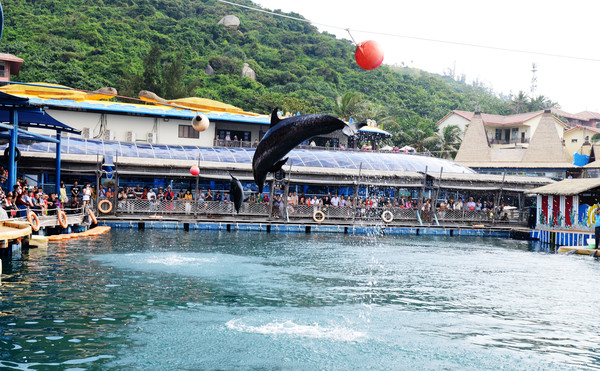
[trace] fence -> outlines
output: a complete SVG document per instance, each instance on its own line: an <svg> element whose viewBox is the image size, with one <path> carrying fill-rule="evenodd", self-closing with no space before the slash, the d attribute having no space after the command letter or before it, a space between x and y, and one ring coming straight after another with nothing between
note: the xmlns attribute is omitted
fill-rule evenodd
<svg viewBox="0 0 600 371"><path fill-rule="evenodd" d="M118 201L116 207L109 212L117 216L154 215L218 219L216 218L233 217L282 219L288 221L312 220L318 210L322 212L326 222L341 222L364 221L378 222L382 220L383 212L390 211L394 223L441 224L447 223L470 224L486 224L499 223L526 224L526 214L517 210L509 210L499 213L492 213L488 211L462 210L439 210L427 212L414 208L353 206L338 207L334 206L282 205L275 206L271 209L269 203L243 203L239 215L235 212L233 203L229 202L182 200L152 200L129 199ZM388 213L385 218L389 219Z"/></svg>

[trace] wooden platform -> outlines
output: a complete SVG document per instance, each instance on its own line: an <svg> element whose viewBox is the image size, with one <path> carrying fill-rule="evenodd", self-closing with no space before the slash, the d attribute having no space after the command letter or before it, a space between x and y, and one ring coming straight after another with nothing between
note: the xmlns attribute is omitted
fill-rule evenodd
<svg viewBox="0 0 600 371"><path fill-rule="evenodd" d="M582 255L591 255L595 252L596 256L600 257L600 250L598 249L593 249L587 248L584 246L561 246L558 250L559 253L572 253Z"/></svg>
<svg viewBox="0 0 600 371"><path fill-rule="evenodd" d="M9 247L10 242L16 241L20 241L21 239L29 237L32 233L32 228L28 222L9 220L0 221L0 248L5 248Z"/></svg>

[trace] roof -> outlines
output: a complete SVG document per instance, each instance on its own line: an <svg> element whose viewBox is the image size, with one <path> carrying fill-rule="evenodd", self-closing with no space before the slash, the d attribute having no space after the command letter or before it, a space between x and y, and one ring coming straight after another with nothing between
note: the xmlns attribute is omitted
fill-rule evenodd
<svg viewBox="0 0 600 371"><path fill-rule="evenodd" d="M545 111L536 111L532 112L522 113L504 116L500 115L480 113L484 123L487 125L501 126L516 125L522 124L543 114ZM471 121L475 113L473 112L457 110L453 110L452 113ZM565 128L569 126L557 119L555 121L560 124ZM445 115L437 124L438 125L442 123L449 115Z"/></svg>
<svg viewBox="0 0 600 371"><path fill-rule="evenodd" d="M460 147L455 158L456 162L477 161L485 161L492 162L491 150L485 128L480 113L474 115L471 122L466 131Z"/></svg>
<svg viewBox="0 0 600 371"><path fill-rule="evenodd" d="M587 126L577 125L565 131L564 134L570 133L574 131L579 130L590 131L596 133L600 133L600 128L598 128Z"/></svg>
<svg viewBox="0 0 600 371"><path fill-rule="evenodd" d="M487 168L502 169L561 169L559 170L579 168L578 166L574 165L570 162L555 163L547 162L528 163L522 162L487 162L469 161L464 161L459 163L470 168L483 169Z"/></svg>
<svg viewBox="0 0 600 371"><path fill-rule="evenodd" d="M388 171L409 171L422 172L426 171L439 172L443 167L443 173L464 173L471 174L475 172L464 166L448 160L432 157L399 153L389 153L367 152L296 149L289 153L289 160L286 165L310 167L345 169L354 169ZM254 148L226 147L206 147L171 145L156 145L145 143L138 143L70 138L63 138L62 145L62 154L96 155L109 155L123 157L136 157L146 159L188 160L251 164L254 153ZM44 153L55 153L55 147L53 143L34 143L30 145L18 145L21 151Z"/></svg>
<svg viewBox="0 0 600 371"><path fill-rule="evenodd" d="M35 127L54 130L58 130L69 133L80 134L80 131L64 124L55 119L43 110L36 107L32 107L28 99L8 94L0 91L0 122L5 123L10 123L11 117L10 119L11 110L16 110L18 118L18 124L22 127Z"/></svg>
<svg viewBox="0 0 600 371"><path fill-rule="evenodd" d="M13 84L0 87L0 93L5 92L28 98L31 104L57 109L72 109L106 113L142 115L165 118L190 120L195 117L197 112L201 110L211 121L226 121L251 124L270 125L270 115L262 115L250 112L246 112L239 108L228 104L204 98L193 97L167 101L166 105L156 101L151 104L127 103L104 100L89 99L98 94L89 93L60 85L44 83L11 83ZM378 134L391 137L392 134L376 127L366 126L358 130L361 132Z"/></svg>
<svg viewBox="0 0 600 371"><path fill-rule="evenodd" d="M583 121L588 121L593 119L598 120L600 120L600 113L589 111L583 111L575 114L553 108L552 112L558 116Z"/></svg>
<svg viewBox="0 0 600 371"><path fill-rule="evenodd" d="M554 124L556 118L549 112L543 114L538 126L530 140L527 150L523 156L522 162L553 162L558 163L573 161L568 155Z"/></svg>
<svg viewBox="0 0 600 371"><path fill-rule="evenodd" d="M5 53L0 53L0 60L6 61L10 63L11 63L12 67L11 68L11 74L15 75L19 75L20 69L24 60L11 54Z"/></svg>
<svg viewBox="0 0 600 371"><path fill-rule="evenodd" d="M595 188L600 187L600 178L582 178L580 179L566 179L559 182L536 188L530 191L531 194L554 195L575 195Z"/></svg>

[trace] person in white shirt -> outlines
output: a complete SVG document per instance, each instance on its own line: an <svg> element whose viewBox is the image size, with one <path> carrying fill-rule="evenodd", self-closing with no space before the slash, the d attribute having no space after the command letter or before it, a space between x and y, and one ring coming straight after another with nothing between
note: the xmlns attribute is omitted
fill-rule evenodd
<svg viewBox="0 0 600 371"><path fill-rule="evenodd" d="M339 196L337 195L339 194L334 194L336 195L331 198L331 205L333 206L337 206L335 207L339 206L340 200Z"/></svg>
<svg viewBox="0 0 600 371"><path fill-rule="evenodd" d="M149 203L149 209L153 211L156 209L156 193L152 190L154 189L150 188L146 195L147 198Z"/></svg>
<svg viewBox="0 0 600 371"><path fill-rule="evenodd" d="M91 185L92 184L88 183L82 192L83 196L82 200L83 200L82 206L85 208L85 206L89 203L91 199L92 191Z"/></svg>

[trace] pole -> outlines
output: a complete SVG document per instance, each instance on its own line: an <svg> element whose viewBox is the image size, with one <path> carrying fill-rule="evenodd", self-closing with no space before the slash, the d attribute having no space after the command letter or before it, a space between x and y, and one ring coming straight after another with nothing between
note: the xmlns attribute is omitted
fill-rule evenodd
<svg viewBox="0 0 600 371"><path fill-rule="evenodd" d="M272 220L273 206L274 187L275 183L275 179L274 178L269 181L269 189L270 187L269 196L269 205L268 209L269 211L268 220Z"/></svg>
<svg viewBox="0 0 600 371"><path fill-rule="evenodd" d="M440 173L438 181L438 185L436 190L435 193L435 197L432 203L432 209L434 217L435 217L436 223L439 227L439 222L437 218L437 202L439 198L439 192L441 187L441 183L443 171L443 167L440 168Z"/></svg>
<svg viewBox="0 0 600 371"><path fill-rule="evenodd" d="M358 192L360 184L361 173L362 169L362 161L359 166L359 171L355 187L354 186L353 199L353 215L352 217L353 225L356 217L356 211L358 200Z"/></svg>
<svg viewBox="0 0 600 371"><path fill-rule="evenodd" d="M57 134L56 153L55 159L56 163L55 165L56 169L56 178L55 193L59 194L60 196L60 191L61 169L61 163L62 141L62 131L57 129L56 136Z"/></svg>
<svg viewBox="0 0 600 371"><path fill-rule="evenodd" d="M18 114L17 110L13 109L10 112L10 123L12 127L10 132L9 153L9 162L8 191L12 191L16 182L17 169L17 165L15 159L15 150L17 145L18 137Z"/></svg>
<svg viewBox="0 0 600 371"><path fill-rule="evenodd" d="M497 200L496 199L494 210L492 210L492 224L495 224L495 209L499 207L499 205L505 181L506 174L506 170L504 170L503 175L501 186L498 193Z"/></svg>

